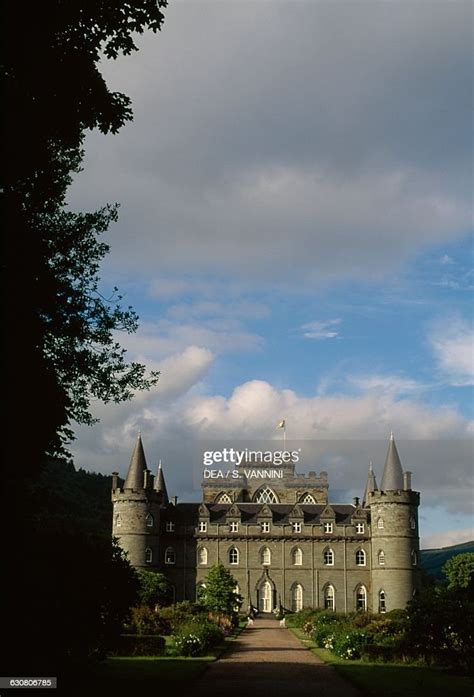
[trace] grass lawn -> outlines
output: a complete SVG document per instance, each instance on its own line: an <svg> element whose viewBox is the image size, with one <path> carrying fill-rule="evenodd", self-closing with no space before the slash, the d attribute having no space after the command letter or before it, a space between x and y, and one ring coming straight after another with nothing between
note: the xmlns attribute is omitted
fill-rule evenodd
<svg viewBox="0 0 474 697"><path fill-rule="evenodd" d="M137 689L146 690L156 690L163 682L172 689L174 683L178 694L183 683L192 683L208 665L225 652L237 638L245 625L242 622L232 636L226 638L222 644L214 648L207 656L186 658L167 655L156 657L116 657L110 658L94 666L87 675L82 676L74 686L70 686L68 694L72 695L97 694L132 695ZM166 637L168 647L171 641L171 637Z"/></svg>
<svg viewBox="0 0 474 697"><path fill-rule="evenodd" d="M361 689L364 695L368 697L383 695L385 697L432 697L439 694L445 697L471 697L474 693L474 678L469 676L457 675L440 668L428 668L423 666L391 663L377 663L358 660L354 661L347 661L336 656L328 650L315 647L314 643L299 629L291 628L294 634L311 650L325 662L334 666L340 675Z"/></svg>

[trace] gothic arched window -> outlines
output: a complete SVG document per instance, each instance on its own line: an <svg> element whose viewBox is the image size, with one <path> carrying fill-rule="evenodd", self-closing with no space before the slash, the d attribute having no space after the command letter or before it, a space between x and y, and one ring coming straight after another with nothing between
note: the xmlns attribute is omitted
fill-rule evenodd
<svg viewBox="0 0 474 697"><path fill-rule="evenodd" d="M265 487L258 490L254 497L255 502L260 503L278 503L278 499L274 491L269 487Z"/></svg>
<svg viewBox="0 0 474 697"><path fill-rule="evenodd" d="M165 551L165 564L170 565L174 565L176 562L176 556L175 551L173 547L167 547Z"/></svg>
<svg viewBox="0 0 474 697"><path fill-rule="evenodd" d="M329 548L325 549L323 553L323 557L324 565L331 566L335 565L334 564L334 553L332 549Z"/></svg>
<svg viewBox="0 0 474 697"><path fill-rule="evenodd" d="M360 610L365 611L367 610L367 591L364 585L358 587L356 594L356 610Z"/></svg>
<svg viewBox="0 0 474 697"><path fill-rule="evenodd" d="M291 608L293 612L297 612L303 609L303 588L300 583L293 585L291 592Z"/></svg>
<svg viewBox="0 0 474 697"><path fill-rule="evenodd" d="M198 564L201 565L207 565L208 561L208 552L207 548L203 547L202 547L198 549Z"/></svg>
<svg viewBox="0 0 474 697"><path fill-rule="evenodd" d="M335 610L335 588L330 584L325 587L324 594L324 605L325 609L331 610Z"/></svg>
<svg viewBox="0 0 474 697"><path fill-rule="evenodd" d="M300 502L300 503L307 504L316 504L316 502L314 498L311 494L307 492L301 497Z"/></svg>
<svg viewBox="0 0 474 697"><path fill-rule="evenodd" d="M364 550L357 550L356 555L356 565L359 566L365 566L366 564L366 554Z"/></svg>
<svg viewBox="0 0 474 697"><path fill-rule="evenodd" d="M295 548L292 552L292 561L293 565L298 566L302 565L303 557L303 553L301 549L299 548Z"/></svg>
<svg viewBox="0 0 474 697"><path fill-rule="evenodd" d="M229 564L234 565L238 565L239 563L239 551L237 548L233 547L229 550Z"/></svg>
<svg viewBox="0 0 474 697"><path fill-rule="evenodd" d="M267 547L263 547L260 552L260 556L261 562L264 565L270 565L271 563L271 552L269 548Z"/></svg>

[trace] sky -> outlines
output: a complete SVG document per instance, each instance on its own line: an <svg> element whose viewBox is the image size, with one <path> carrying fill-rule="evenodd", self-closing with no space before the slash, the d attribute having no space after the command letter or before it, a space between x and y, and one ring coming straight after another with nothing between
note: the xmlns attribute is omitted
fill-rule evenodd
<svg viewBox="0 0 474 697"><path fill-rule="evenodd" d="M87 134L83 167L70 189L68 203L73 210L94 210L107 203L120 202L119 219L104 236L111 249L100 270L104 293L117 286L141 318L138 333L118 336L129 357L162 372L157 387L121 405L93 403L93 414L101 420L92 427L78 427L71 447L77 467L124 476L139 429L151 470L161 458L170 494L184 500L199 500L199 475L204 445L212 441L234 446L270 439L282 446L277 423L285 417L287 439L305 453L300 470L328 471L331 501L346 502L363 493L370 460L380 483L388 438L393 430L404 468L413 472L413 488L421 492L420 525L422 547L438 547L473 539L473 319L471 298L473 287L472 3L459 0L386 1L306 0L171 0L161 33L137 37L138 53L100 64L110 89L126 93L133 101L134 120L115 135Z"/></svg>

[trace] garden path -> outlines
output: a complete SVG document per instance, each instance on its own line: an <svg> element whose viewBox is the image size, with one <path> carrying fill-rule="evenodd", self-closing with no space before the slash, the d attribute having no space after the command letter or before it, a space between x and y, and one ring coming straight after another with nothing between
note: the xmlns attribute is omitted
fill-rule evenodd
<svg viewBox="0 0 474 697"><path fill-rule="evenodd" d="M314 654L303 646L290 630L281 626L275 618L258 617L251 626L246 628L223 656L208 666L203 674L193 685L191 694L195 697L209 697L209 695L222 695L226 697L308 697L360 697L361 693L339 676L333 667L325 664Z"/></svg>

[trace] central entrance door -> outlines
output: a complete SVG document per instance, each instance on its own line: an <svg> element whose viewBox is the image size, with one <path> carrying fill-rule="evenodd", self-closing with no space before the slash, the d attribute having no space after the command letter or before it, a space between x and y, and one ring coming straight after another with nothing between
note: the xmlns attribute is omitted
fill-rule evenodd
<svg viewBox="0 0 474 697"><path fill-rule="evenodd" d="M259 608L260 612L268 613L272 612L273 607L272 598L272 588L270 583L267 581L260 587L259 602Z"/></svg>

